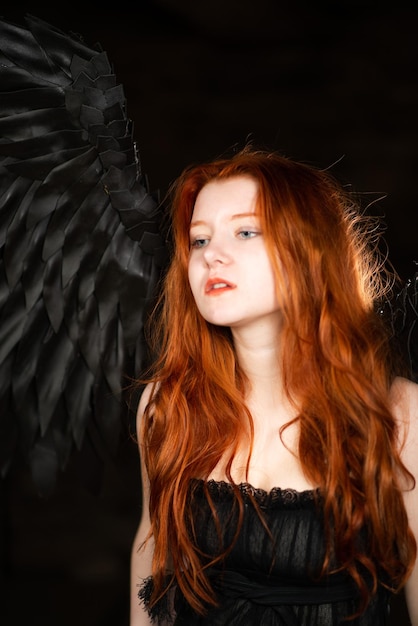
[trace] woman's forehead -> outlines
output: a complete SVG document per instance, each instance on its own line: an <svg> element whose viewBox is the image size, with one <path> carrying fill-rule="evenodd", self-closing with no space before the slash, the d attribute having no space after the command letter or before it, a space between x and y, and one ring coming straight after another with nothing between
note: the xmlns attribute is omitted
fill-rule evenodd
<svg viewBox="0 0 418 626"><path fill-rule="evenodd" d="M258 192L258 184L253 178L246 176L238 176L233 178L223 179L216 179L209 182L201 189L196 198L194 206L194 214L207 211L219 210L230 211L237 213L255 213L256 209L256 203Z"/></svg>

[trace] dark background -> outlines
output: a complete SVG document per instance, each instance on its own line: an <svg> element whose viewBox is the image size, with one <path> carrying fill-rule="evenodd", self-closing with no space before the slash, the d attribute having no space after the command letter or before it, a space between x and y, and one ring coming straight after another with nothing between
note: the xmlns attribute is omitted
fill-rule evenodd
<svg viewBox="0 0 418 626"><path fill-rule="evenodd" d="M124 85L142 161L152 189L165 193L185 165L218 155L251 139L257 146L276 149L291 157L332 170L335 176L355 190L387 226L385 237L391 261L403 279L415 273L414 259L418 261L416 183L418 176L417 68L418 54L418 10L395 3L253 0L139 0L134 3L87 2L44 4L2 2L0 12L5 18L21 22L26 11L64 30L80 33L88 44L100 42L114 65L117 76ZM15 466L1 483L2 581L0 588L0 621L1 625L64 626L128 626L129 553L140 512L139 469L136 447L126 428L117 457L107 459L101 493L90 493L72 461L60 478L54 495L47 499L38 496L25 467ZM395 602L391 621L399 626L407 623L401 602Z"/></svg>

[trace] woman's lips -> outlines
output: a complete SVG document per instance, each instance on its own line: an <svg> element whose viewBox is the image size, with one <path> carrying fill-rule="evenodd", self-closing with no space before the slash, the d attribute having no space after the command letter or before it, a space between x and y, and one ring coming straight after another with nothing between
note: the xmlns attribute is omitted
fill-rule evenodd
<svg viewBox="0 0 418 626"><path fill-rule="evenodd" d="M221 278L211 278L206 282L205 289L206 294L216 295L235 288L237 286Z"/></svg>

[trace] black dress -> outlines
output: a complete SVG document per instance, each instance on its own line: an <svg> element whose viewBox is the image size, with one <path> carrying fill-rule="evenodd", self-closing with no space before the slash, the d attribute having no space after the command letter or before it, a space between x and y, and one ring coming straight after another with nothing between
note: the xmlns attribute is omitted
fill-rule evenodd
<svg viewBox="0 0 418 626"><path fill-rule="evenodd" d="M275 488L268 492L242 483L239 488L243 496L244 506L244 521L238 538L219 570L209 569L209 577L217 595L218 607L209 609L204 616L196 614L190 607L177 587L172 588L163 601L157 604L150 613L157 624L232 626L331 626L346 624L356 626L385 626L388 622L390 593L381 586L361 616L347 622L346 618L355 613L359 603L359 594L349 576L343 573L333 574L319 580L317 575L323 562L325 539L318 491L303 491ZM207 489L223 523L222 546L230 545L236 529L237 509L232 485L223 482L195 480L192 487L193 517L199 548L207 555L218 555L221 546L207 498ZM152 579L147 579L138 595L146 605L152 589ZM255 500L260 511L253 505Z"/></svg>

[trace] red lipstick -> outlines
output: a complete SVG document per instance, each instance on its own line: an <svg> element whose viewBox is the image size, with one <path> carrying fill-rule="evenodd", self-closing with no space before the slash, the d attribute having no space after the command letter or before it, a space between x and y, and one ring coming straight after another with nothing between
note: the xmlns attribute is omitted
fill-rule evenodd
<svg viewBox="0 0 418 626"><path fill-rule="evenodd" d="M219 295L224 292L235 288L237 286L222 278L218 277L214 277L209 279L206 283L205 288L205 293L212 295Z"/></svg>

